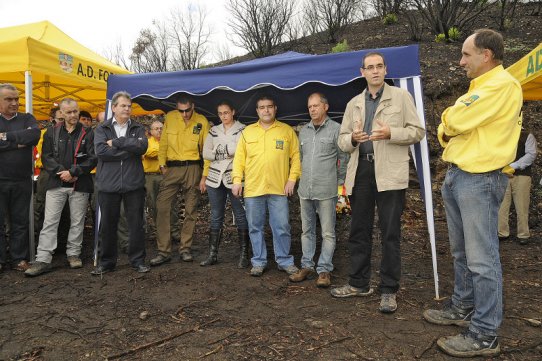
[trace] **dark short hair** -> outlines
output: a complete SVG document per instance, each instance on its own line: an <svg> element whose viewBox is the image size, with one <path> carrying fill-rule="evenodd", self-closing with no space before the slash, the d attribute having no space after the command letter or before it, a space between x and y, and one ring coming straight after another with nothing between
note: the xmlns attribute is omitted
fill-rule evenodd
<svg viewBox="0 0 542 361"><path fill-rule="evenodd" d="M271 96L267 94L259 97L256 102L256 108L257 106L257 105L260 101L267 100L272 102L275 107L276 105L275 99Z"/></svg>
<svg viewBox="0 0 542 361"><path fill-rule="evenodd" d="M191 106L194 104L193 99L190 97L186 95L181 95L177 98L176 103L177 104L187 104Z"/></svg>
<svg viewBox="0 0 542 361"><path fill-rule="evenodd" d="M365 63L364 63L366 58L373 56L380 56L382 59L385 66L386 64L385 58L383 54L384 53L373 51L371 52L365 53L362 59L362 65L363 69L365 67Z"/></svg>
<svg viewBox="0 0 542 361"><path fill-rule="evenodd" d="M226 99L222 99L217 105L217 109L220 106L226 106L230 108L230 110L234 111L235 109L235 108L232 103L232 102Z"/></svg>
<svg viewBox="0 0 542 361"><path fill-rule="evenodd" d="M90 113L88 111L82 110L81 112L80 110L79 118L84 117L92 119L92 117Z"/></svg>
<svg viewBox="0 0 542 361"><path fill-rule="evenodd" d="M479 29L474 32L475 36L474 39L474 43L475 47L482 50L487 49L491 51L493 55L493 59L499 64L503 62L504 54L504 41L502 35L498 32L494 30L490 29Z"/></svg>
<svg viewBox="0 0 542 361"><path fill-rule="evenodd" d="M56 113L56 112L60 110L61 109L57 106L50 108L49 116L51 119L55 119Z"/></svg>

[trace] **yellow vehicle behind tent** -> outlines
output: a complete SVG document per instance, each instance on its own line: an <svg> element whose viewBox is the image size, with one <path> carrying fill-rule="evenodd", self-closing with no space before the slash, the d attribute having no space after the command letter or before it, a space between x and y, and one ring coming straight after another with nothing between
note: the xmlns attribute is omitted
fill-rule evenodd
<svg viewBox="0 0 542 361"><path fill-rule="evenodd" d="M542 100L542 42L538 46L517 62L507 68L508 71L517 79L518 79L522 87L524 100Z"/></svg>
<svg viewBox="0 0 542 361"><path fill-rule="evenodd" d="M71 97L78 101L80 108L89 111L94 115L98 112L104 110L106 97L107 79L110 74L130 74L128 70L118 66L75 41L48 21L34 23L4 28L0 28L0 46L2 53L0 60L0 83L13 83L21 92L21 105L25 107L26 112L33 113L37 119L48 119L49 110L64 97Z"/></svg>

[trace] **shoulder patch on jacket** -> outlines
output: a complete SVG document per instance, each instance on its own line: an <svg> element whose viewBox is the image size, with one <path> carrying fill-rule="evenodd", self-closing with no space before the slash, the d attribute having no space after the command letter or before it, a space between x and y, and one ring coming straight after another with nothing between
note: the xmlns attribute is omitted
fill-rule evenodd
<svg viewBox="0 0 542 361"><path fill-rule="evenodd" d="M460 101L461 102L467 106L471 105L474 102L478 99L479 99L479 96L477 95L471 95L471 96L465 99Z"/></svg>

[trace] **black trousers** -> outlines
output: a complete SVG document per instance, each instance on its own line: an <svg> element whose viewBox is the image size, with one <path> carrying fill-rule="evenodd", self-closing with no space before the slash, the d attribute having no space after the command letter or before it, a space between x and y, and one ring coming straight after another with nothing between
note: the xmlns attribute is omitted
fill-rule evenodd
<svg viewBox="0 0 542 361"><path fill-rule="evenodd" d="M375 214L375 204L378 211L379 225L382 236L382 257L380 267L380 281L379 288L382 293L394 293L398 291L401 272L400 244L401 236L401 216L404 208L405 198L405 189L378 192L376 182L373 162L360 159L357 170L352 194L350 198L352 213L349 246L351 261L351 270L349 284L355 287L362 288L370 286L373 225Z"/></svg>
<svg viewBox="0 0 542 361"><path fill-rule="evenodd" d="M128 246L128 255L131 265L134 267L144 264L146 255L145 246L144 218L145 188L136 190L124 193L111 193L100 191L98 197L101 214L101 225L102 245L100 255L100 265L109 269L113 269L116 265L118 254L118 241L117 232L120 214L121 201L124 207L128 228L129 235Z"/></svg>
<svg viewBox="0 0 542 361"><path fill-rule="evenodd" d="M30 203L32 195L32 181L29 174L28 179L22 180L0 180L0 263L4 264L8 261L7 252L7 245L5 224L9 221L9 250L11 262L15 264L23 260L29 260L29 235Z"/></svg>

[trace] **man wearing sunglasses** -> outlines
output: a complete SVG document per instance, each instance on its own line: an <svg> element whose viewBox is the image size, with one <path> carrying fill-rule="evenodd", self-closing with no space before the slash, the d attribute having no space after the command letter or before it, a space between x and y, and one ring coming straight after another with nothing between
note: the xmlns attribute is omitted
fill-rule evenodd
<svg viewBox="0 0 542 361"><path fill-rule="evenodd" d="M193 259L191 252L191 248L197 215L197 207L200 197L200 190L205 191L205 176L201 165L203 144L210 128L209 121L202 115L195 112L193 100L185 96L181 96L177 101L175 110L171 111L166 115L159 146L158 158L160 170L163 175L163 180L160 187L157 199L157 237L158 255L150 261L151 266L157 266L171 260L172 247L170 214L172 201L180 190L185 201L185 218L182 227L179 252L182 260L190 263Z"/></svg>

